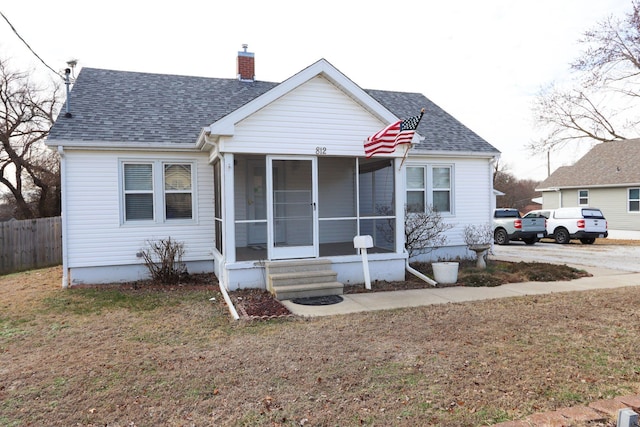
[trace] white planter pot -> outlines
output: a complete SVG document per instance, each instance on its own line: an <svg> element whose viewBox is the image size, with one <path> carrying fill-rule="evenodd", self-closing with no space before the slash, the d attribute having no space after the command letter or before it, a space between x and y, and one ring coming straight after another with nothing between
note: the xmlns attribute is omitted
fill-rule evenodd
<svg viewBox="0 0 640 427"><path fill-rule="evenodd" d="M437 262L432 264L433 272L435 281L439 283L446 284L453 284L457 282L459 262Z"/></svg>

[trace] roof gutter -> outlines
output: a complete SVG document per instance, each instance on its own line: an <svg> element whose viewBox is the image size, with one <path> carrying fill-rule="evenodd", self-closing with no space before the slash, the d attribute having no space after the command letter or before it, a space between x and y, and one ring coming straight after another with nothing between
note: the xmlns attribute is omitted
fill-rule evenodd
<svg viewBox="0 0 640 427"><path fill-rule="evenodd" d="M126 151L172 151L193 152L195 148L193 143L177 143L145 144L126 142L116 142L106 143L103 141L81 141L59 140L48 140L45 145L52 147L61 147L82 150L114 150L114 149Z"/></svg>
<svg viewBox="0 0 640 427"><path fill-rule="evenodd" d="M419 148L414 148L410 153L411 156L437 156L453 158L483 158L492 159L494 162L500 155L500 153L494 152L461 151L459 152L446 151L438 150L439 151L431 150L427 150Z"/></svg>

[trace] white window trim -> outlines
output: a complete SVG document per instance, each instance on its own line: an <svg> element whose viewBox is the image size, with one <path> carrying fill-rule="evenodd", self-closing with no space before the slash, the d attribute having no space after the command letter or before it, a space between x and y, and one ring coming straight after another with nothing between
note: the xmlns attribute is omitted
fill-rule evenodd
<svg viewBox="0 0 640 427"><path fill-rule="evenodd" d="M124 159L119 159L119 174L120 226L159 225L165 225L192 224L197 223L197 183L196 162L189 160L180 161L180 160L171 161L163 159L145 159L128 158ZM153 219L145 220L132 220L126 221L125 214L125 200L124 167L125 164L152 164L153 210ZM164 186L164 165L190 165L191 173L191 193L192 217L187 219L167 219L166 215L165 196L166 192Z"/></svg>
<svg viewBox="0 0 640 427"><path fill-rule="evenodd" d="M193 222L195 218L195 176L194 172L195 166L195 162L186 161L182 162L172 161L161 161L161 176L162 184L161 188L162 198L162 217L164 222L174 223L184 221ZM169 219L166 218L166 194L186 194L187 191L179 191L175 190L171 191L166 190L165 185L165 165L190 165L190 176L191 188L189 192L191 195L191 218Z"/></svg>
<svg viewBox="0 0 640 427"><path fill-rule="evenodd" d="M588 189L580 189L577 191L578 201L577 199L578 205L579 206L589 206L589 198L590 198ZM580 193L582 192L585 191L586 193L586 197L581 197ZM585 203L581 203L581 199L584 199L582 198L586 198L587 202Z"/></svg>
<svg viewBox="0 0 640 427"><path fill-rule="evenodd" d="M416 191L423 190L426 192L425 197L425 208L428 206L433 206L433 195L434 191L433 182L433 168L448 168L450 172L450 179L448 191L449 191L449 198L450 210L441 212L439 213L444 217L455 217L455 199L454 195L455 181L455 165L450 163L409 163L406 167L423 168L425 188L423 189L405 187L405 202L408 191ZM443 188L436 188L435 191L444 190ZM404 178L406 183L406 169Z"/></svg>

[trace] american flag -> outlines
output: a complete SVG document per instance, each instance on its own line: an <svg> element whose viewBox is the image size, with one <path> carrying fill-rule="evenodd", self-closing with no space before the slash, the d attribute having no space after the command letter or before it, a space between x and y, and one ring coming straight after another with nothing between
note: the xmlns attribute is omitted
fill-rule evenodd
<svg viewBox="0 0 640 427"><path fill-rule="evenodd" d="M399 120L389 125L366 139L364 144L365 156L368 158L376 154L386 154L393 153L397 144L402 144L411 143L413 136L424 113L424 108L420 114L403 120Z"/></svg>

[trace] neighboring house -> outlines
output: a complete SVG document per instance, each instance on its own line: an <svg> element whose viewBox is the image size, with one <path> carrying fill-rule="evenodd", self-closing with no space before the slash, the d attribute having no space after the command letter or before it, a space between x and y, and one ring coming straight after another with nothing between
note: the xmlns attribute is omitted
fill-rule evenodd
<svg viewBox="0 0 640 427"><path fill-rule="evenodd" d="M227 289L266 286L266 264L289 259L327 259L342 283L363 283L362 258L352 246L355 235L372 235L374 244L368 255L372 280L402 280L405 274L404 211L407 198L424 209L433 204L454 227L449 233L448 246L432 253L434 257L467 256L462 234L465 223L489 223L494 201L491 170L500 152L421 94L362 89L323 58L281 83L255 82L253 53L238 52L238 79L205 78L82 68L70 94L68 109L71 116L60 113L46 144L57 149L62 159L64 286L140 279L149 275L139 254L149 240L168 238L185 243L184 260L190 273L213 272ZM364 158L364 139L392 122L418 114L422 108L426 108L406 160L404 144L391 154Z"/></svg>
<svg viewBox="0 0 640 427"><path fill-rule="evenodd" d="M542 192L544 209L563 207L590 206L600 208L607 219L611 237L624 238L640 238L640 139L605 142L595 146L572 166L560 167L535 189Z"/></svg>

